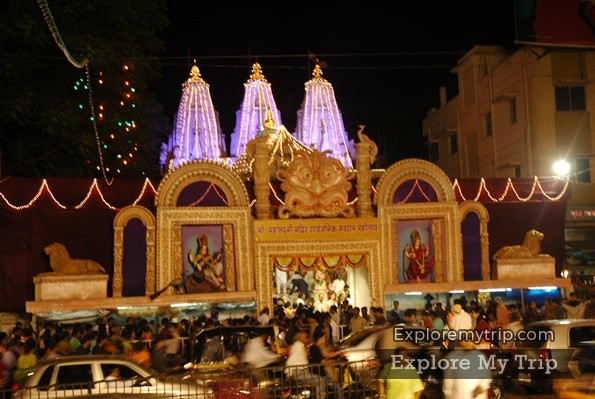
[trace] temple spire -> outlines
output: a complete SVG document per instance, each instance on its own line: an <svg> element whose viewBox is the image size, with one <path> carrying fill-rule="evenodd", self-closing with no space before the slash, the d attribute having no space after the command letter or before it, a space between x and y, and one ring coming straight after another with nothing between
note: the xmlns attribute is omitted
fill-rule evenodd
<svg viewBox="0 0 595 399"><path fill-rule="evenodd" d="M339 160L344 166L349 168L353 167L352 159L355 155L355 149L353 141L348 139L348 135L344 127L342 116L336 101L333 87L323 76L323 70L318 63L314 67L311 79L305 83L305 95L297 115L297 123L295 137L307 146L321 152L328 151L330 156Z"/></svg>
<svg viewBox="0 0 595 399"><path fill-rule="evenodd" d="M175 121L174 129L169 139L167 147L162 150L168 152L164 159L168 161L164 168L170 169L194 160L213 160L220 161L226 156L225 139L220 129L219 116L212 103L209 86L201 76L199 67L195 64L191 68L188 79L182 85L182 93Z"/></svg>
<svg viewBox="0 0 595 399"><path fill-rule="evenodd" d="M200 71L197 65L193 65L190 72L190 77L187 81L187 83L204 83L204 81L201 76Z"/></svg>
<svg viewBox="0 0 595 399"><path fill-rule="evenodd" d="M262 75L262 70L260 64L257 62L253 64L249 81L254 81L258 80L266 82L266 80L263 74Z"/></svg>
<svg viewBox="0 0 595 399"><path fill-rule="evenodd" d="M275 125L281 125L281 117L276 105L272 92L271 84L266 80L259 63L255 62L252 66L251 73L248 80L244 84L245 89L243 101L240 108L236 113L236 125L234 131L231 135L230 156L234 161L243 155L245 151L247 143L264 131L269 132L275 128Z"/></svg>
<svg viewBox="0 0 595 399"><path fill-rule="evenodd" d="M316 81L327 82L322 76L323 76L323 73L321 68L319 64L317 63L314 68L312 75L313 76L312 81Z"/></svg>

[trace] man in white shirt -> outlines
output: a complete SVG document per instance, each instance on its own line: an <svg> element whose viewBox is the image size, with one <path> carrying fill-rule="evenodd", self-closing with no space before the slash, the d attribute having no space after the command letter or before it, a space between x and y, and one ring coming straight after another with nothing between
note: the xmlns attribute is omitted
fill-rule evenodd
<svg viewBox="0 0 595 399"><path fill-rule="evenodd" d="M344 291L345 285L346 284L344 280L337 277L331 282L331 283L329 287L330 290L335 293L338 298Z"/></svg>
<svg viewBox="0 0 595 399"><path fill-rule="evenodd" d="M179 326L178 323L170 323L167 328L167 332L165 335L165 351L168 356L175 356L179 354L181 345L180 344Z"/></svg>
<svg viewBox="0 0 595 399"><path fill-rule="evenodd" d="M459 303L454 303L456 304L452 305L450 311L452 316L448 319L448 329L455 331L467 330L466 332L473 330L473 323L471 315L465 311ZM456 347L457 343L458 337L452 337L448 343L448 347L451 348Z"/></svg>
<svg viewBox="0 0 595 399"><path fill-rule="evenodd" d="M287 271L279 269L278 267L275 267L275 280L276 292L278 296L282 294L284 295L287 294L288 276Z"/></svg>
<svg viewBox="0 0 595 399"><path fill-rule="evenodd" d="M329 312L331 316L331 320L330 324L332 332L332 342L335 343L339 341L342 337L340 323L341 325L340 316L336 305L334 305L329 307Z"/></svg>
<svg viewBox="0 0 595 399"><path fill-rule="evenodd" d="M567 315L566 319L578 319L583 318L587 302L577 298L574 293L570 293L569 298L564 300L562 304L563 309L565 310Z"/></svg>
<svg viewBox="0 0 595 399"><path fill-rule="evenodd" d="M315 311L323 313L328 311L328 307L326 295L326 294L322 292L320 293L319 293L313 304L314 308Z"/></svg>
<svg viewBox="0 0 595 399"><path fill-rule="evenodd" d="M490 369L486 367L485 359L480 359L486 355L479 350L475 349L475 345L472 340L460 340L460 347L453 351L448 353L445 358L452 367L445 368L442 388L445 399L488 399L488 394L491 388L492 379Z"/></svg>
<svg viewBox="0 0 595 399"><path fill-rule="evenodd" d="M283 359L280 355L274 352L267 346L266 341L268 335L267 331L263 331L258 335L250 339L245 345L243 353L243 361L250 369L252 374L259 382L266 380L266 373L262 368L270 365Z"/></svg>
<svg viewBox="0 0 595 399"><path fill-rule="evenodd" d="M285 363L285 373L292 379L298 382L306 384L314 389L315 393L315 398L320 399L326 399L326 382L322 376L314 374L310 371L306 345L308 343L309 337L307 331L299 330L294 337L294 341L290 348L288 356Z"/></svg>
<svg viewBox="0 0 595 399"><path fill-rule="evenodd" d="M269 324L270 320L270 310L268 307L264 307L262 311L260 313L258 319L258 323L262 326L266 326Z"/></svg>
<svg viewBox="0 0 595 399"><path fill-rule="evenodd" d="M471 318L470 314L465 311L460 304L454 304L451 309L453 315L449 322L449 326L451 330L459 331L460 330L472 330L473 326L472 318Z"/></svg>

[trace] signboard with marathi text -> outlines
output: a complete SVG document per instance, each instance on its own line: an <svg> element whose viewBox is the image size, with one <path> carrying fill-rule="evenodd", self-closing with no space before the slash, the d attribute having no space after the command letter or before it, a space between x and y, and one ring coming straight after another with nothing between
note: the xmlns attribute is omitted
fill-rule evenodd
<svg viewBox="0 0 595 399"><path fill-rule="evenodd" d="M322 240L369 239L376 240L380 238L380 223L378 218L355 218L353 219L298 219L276 220L255 220L254 225L255 239L259 242L271 241Z"/></svg>
<svg viewBox="0 0 595 399"><path fill-rule="evenodd" d="M595 220L595 205L568 205L567 210L566 221L590 221L590 222Z"/></svg>

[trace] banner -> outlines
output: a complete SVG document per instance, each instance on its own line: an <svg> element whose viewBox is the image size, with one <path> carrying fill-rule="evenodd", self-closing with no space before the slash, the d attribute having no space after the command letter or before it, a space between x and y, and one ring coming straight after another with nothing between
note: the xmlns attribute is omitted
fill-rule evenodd
<svg viewBox="0 0 595 399"><path fill-rule="evenodd" d="M380 237L380 224L378 218L356 218L352 219L298 219L276 220L258 220L254 222L254 229L256 241L262 242L268 241L315 240L315 239L328 240L363 239L371 239L378 240Z"/></svg>

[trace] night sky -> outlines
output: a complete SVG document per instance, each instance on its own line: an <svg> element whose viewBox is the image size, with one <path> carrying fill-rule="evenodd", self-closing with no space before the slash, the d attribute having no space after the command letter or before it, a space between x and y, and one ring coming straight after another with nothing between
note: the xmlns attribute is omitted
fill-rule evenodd
<svg viewBox="0 0 595 399"><path fill-rule="evenodd" d="M372 2L241 2L170 0L169 4L171 25L163 35L168 44L163 59L163 79L155 84L156 90L169 115L174 117L181 95L181 84L187 79L193 60L197 62L204 80L209 83L214 106L219 113L222 130L229 137L235 126L235 115L243 99L244 84L249 77L252 64L258 60L272 89L283 123L291 133L295 130L296 116L304 95L304 84L311 76L313 61L316 57L323 67L324 76L334 87L337 102L350 137L355 138L358 125L365 124L367 134L378 143L387 165L407 157L428 157L423 142L421 124L428 110L439 105L439 86L446 86L449 100L456 92L456 76L450 72L460 58L475 45L495 45L514 46L515 34L513 0L485 1L456 0L452 1Z"/></svg>

